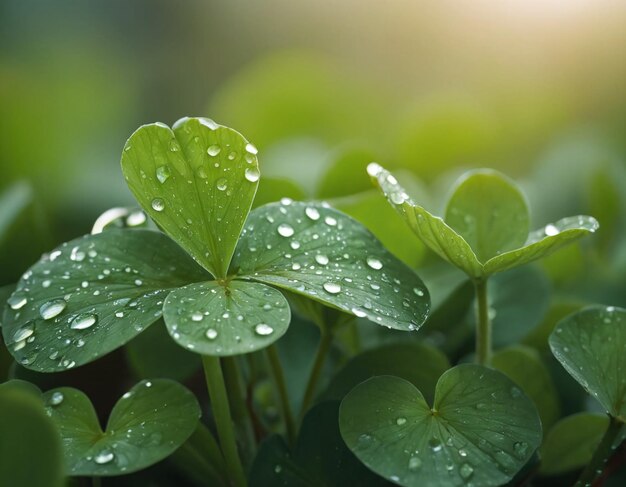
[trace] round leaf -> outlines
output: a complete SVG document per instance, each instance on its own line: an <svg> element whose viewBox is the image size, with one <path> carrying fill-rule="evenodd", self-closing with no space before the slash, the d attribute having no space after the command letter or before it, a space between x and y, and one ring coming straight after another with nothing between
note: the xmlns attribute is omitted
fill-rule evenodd
<svg viewBox="0 0 626 487"><path fill-rule="evenodd" d="M236 244L256 191L259 178L259 172L255 149L240 133L204 118L183 118L174 124L173 130L161 123L142 126L127 140L122 157L122 169L130 189L146 212L199 263L216 277L225 277Z"/></svg>
<svg viewBox="0 0 626 487"><path fill-rule="evenodd" d="M584 309L567 317L558 324L549 339L551 349L554 355L573 378L581 384L585 390L594 396L608 413L626 423L626 355L623 350L626 339L626 310L621 308L596 306Z"/></svg>
<svg viewBox="0 0 626 487"><path fill-rule="evenodd" d="M3 387L0 391L0 477L2 485L11 486L46 487L59 487L63 485L63 476L61 446L59 435L52 421L46 415L39 398L30 391L13 388Z"/></svg>
<svg viewBox="0 0 626 487"><path fill-rule="evenodd" d="M453 229L449 226L439 217L434 216L421 206L412 201L408 194L398 183L394 176L376 163L371 163L367 170L374 183L382 190L389 202L406 222L416 235L433 251L442 258L459 268L472 277L483 277L483 269L481 264L468 243Z"/></svg>
<svg viewBox="0 0 626 487"><path fill-rule="evenodd" d="M480 169L463 175L456 186L447 204L445 222L461 236L470 246L479 260L483 262L503 252L521 247L527 239L529 231L529 212L526 199L515 183L500 173L492 170Z"/></svg>
<svg viewBox="0 0 626 487"><path fill-rule="evenodd" d="M10 351L19 363L33 370L48 372L64 370L90 362L123 345L160 317L164 300L170 290L193 281L206 279L207 273L194 263L172 240L160 233L143 230L119 230L115 229L96 235L89 235L64 244L45 256L24 275L8 302L4 316L2 332Z"/></svg>
<svg viewBox="0 0 626 487"><path fill-rule="evenodd" d="M420 278L410 269L387 251L384 247L365 227L346 215L323 204L315 203L307 204L284 199L281 204L270 204L252 211L242 234L233 262L233 271L240 276L268 283L308 297L324 304L388 327L403 330L415 330L423 323L429 310L430 303L429 294Z"/></svg>
<svg viewBox="0 0 626 487"><path fill-rule="evenodd" d="M287 300L279 291L260 283L233 280L227 284L223 285L215 281L193 284L179 289L171 293L165 302L164 316L170 335L180 345L199 354L217 356L229 356L252 352L266 347L280 338L287 330L290 320L290 310Z"/></svg>
<svg viewBox="0 0 626 487"><path fill-rule="evenodd" d="M378 474L400 485L412 487L439 487L456 486L470 482L477 486L497 486L506 483L523 467L541 442L541 425L536 409L532 403L514 383L500 372L473 364L466 364L452 368L442 375L437 385L433 407L429 406L420 391L407 381L393 376L375 377L364 382L351 391L342 402L340 413L341 433L348 446L363 463Z"/></svg>
<svg viewBox="0 0 626 487"><path fill-rule="evenodd" d="M102 431L93 407L88 397L80 391L72 388L60 388L45 392L44 397L48 412L60 430L67 470L71 476L108 476L125 474L143 469L169 456L189 438L196 428L200 414L200 408L194 395L182 385L167 379L139 382L117 402L110 415L106 429Z"/></svg>

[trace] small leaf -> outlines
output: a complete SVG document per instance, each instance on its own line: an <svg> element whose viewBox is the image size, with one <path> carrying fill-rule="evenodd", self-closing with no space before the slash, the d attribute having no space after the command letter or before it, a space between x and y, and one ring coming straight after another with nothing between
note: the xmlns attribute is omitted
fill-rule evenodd
<svg viewBox="0 0 626 487"><path fill-rule="evenodd" d="M586 413L579 413L562 419L550 429L540 450L542 459L540 468L540 472L544 475L557 475L582 468L589 463L608 426L608 419L606 415Z"/></svg>
<svg viewBox="0 0 626 487"><path fill-rule="evenodd" d="M179 383L165 379L139 382L117 402L110 415L106 429L102 431L94 409L88 397L79 390L65 387L45 392L44 398L49 414L58 427L61 434L67 471L73 476L106 476L126 474L146 468L169 456L189 438L196 428L200 414L200 408L194 395Z"/></svg>
<svg viewBox="0 0 626 487"><path fill-rule="evenodd" d="M0 477L3 486L58 487L64 485L63 478L61 442L54 424L46 415L40 398L31 391L14 385L0 388Z"/></svg>
<svg viewBox="0 0 626 487"><path fill-rule="evenodd" d="M340 411L340 426L342 435L348 446L359 459L372 470L397 484L408 487L455 486L470 482L484 487L502 485L511 479L524 465L541 442L541 424L534 405L515 384L500 372L473 364L455 366L442 375L437 385L433 408L428 405L420 391L407 381L393 376L374 377L360 384L348 394L342 403Z"/></svg>
<svg viewBox="0 0 626 487"><path fill-rule="evenodd" d="M623 350L626 339L626 310L614 307L595 306L586 308L567 317L559 323L551 335L549 340L552 353L568 372L583 388L597 399L608 414L626 423L626 355Z"/></svg>
<svg viewBox="0 0 626 487"><path fill-rule="evenodd" d="M253 200L260 176L256 154L257 150L240 133L204 118L183 118L174 124L173 130L161 123L142 126L128 139L122 157L122 169L132 193L152 219L189 253L198 262L216 277L225 277L236 243Z"/></svg>
<svg viewBox="0 0 626 487"><path fill-rule="evenodd" d="M229 356L252 352L266 347L280 338L287 330L290 320L290 309L285 297L278 291L261 283L237 281L235 280L223 285L215 281L194 284L180 288L169 295L164 305L164 317L170 334L179 345L200 354L216 356Z"/></svg>
<svg viewBox="0 0 626 487"><path fill-rule="evenodd" d="M481 169L465 173L458 182L447 204L445 222L461 236L471 247L479 260L483 262L503 252L521 247L527 239L529 231L529 211L525 197L515 183L500 173L492 170Z"/></svg>
<svg viewBox="0 0 626 487"><path fill-rule="evenodd" d="M97 235L89 235L64 244L45 256L24 275L16 290L8 300L2 330L4 339L14 357L21 364L36 371L49 372L64 370L90 362L123 345L160 317L162 313L162 304L170 290L193 281L204 280L208 275L187 256L176 244L163 234L145 230L110 230Z"/></svg>
<svg viewBox="0 0 626 487"><path fill-rule="evenodd" d="M323 399L343 399L355 386L369 378L382 375L391 375L405 379L421 390L428 401L433 399L437 380L450 366L448 359L440 351L433 347L419 343L403 343L386 345L372 350L368 350L354 357L342 368L332 380L323 396Z"/></svg>
<svg viewBox="0 0 626 487"><path fill-rule="evenodd" d="M271 204L254 210L248 219L234 257L231 271L242 278L268 283L308 297L324 304L388 327L403 330L415 330L424 322L429 309L430 300L427 290L418 276L385 249L383 245L364 227L348 216L323 204L315 203L307 204L285 200L279 204Z"/></svg>
<svg viewBox="0 0 626 487"><path fill-rule="evenodd" d="M417 236L433 251L442 258L459 268L472 277L481 277L483 273L482 266L469 244L453 229L449 226L439 217L434 216L421 206L412 201L407 193L398 183L395 177L376 163L371 163L367 169L374 182L382 191L390 203L402 217Z"/></svg>
<svg viewBox="0 0 626 487"><path fill-rule="evenodd" d="M566 217L541 229L531 232L524 246L518 249L503 253L488 260L485 264L485 274L491 274L520 266L549 255L570 243L594 232L599 228L599 224L592 216L580 216Z"/></svg>
<svg viewBox="0 0 626 487"><path fill-rule="evenodd" d="M560 407L557 392L549 372L538 353L529 347L519 346L513 346L496 352L492 357L492 366L505 374L519 386L522 390L535 404L539 413L544 431L551 427L560 416Z"/></svg>

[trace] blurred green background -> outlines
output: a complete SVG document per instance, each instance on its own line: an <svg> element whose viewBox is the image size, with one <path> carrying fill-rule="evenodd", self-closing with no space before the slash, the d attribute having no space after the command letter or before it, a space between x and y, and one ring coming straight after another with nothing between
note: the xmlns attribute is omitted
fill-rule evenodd
<svg viewBox="0 0 626 487"><path fill-rule="evenodd" d="M569 214L590 213L598 217L603 227L594 246L608 274L625 268L624 238L626 167L626 3L615 0L438 0L345 1L235 0L206 1L124 0L94 1L0 0L0 236L0 285L12 282L45 251L59 243L89 231L95 218L109 207L134 204L118 167L123 142L139 125L157 120L170 124L184 115L202 115L238 129L257 146L264 177L258 202L289 196L328 199L364 222L411 265L419 266L424 257L420 244L407 229L400 229L379 195L373 194L363 168L372 160L400 171L413 192L436 209L452 179L466 167L495 167L518 179L528 190L536 226ZM553 269L576 268L576 249L552 264Z"/></svg>

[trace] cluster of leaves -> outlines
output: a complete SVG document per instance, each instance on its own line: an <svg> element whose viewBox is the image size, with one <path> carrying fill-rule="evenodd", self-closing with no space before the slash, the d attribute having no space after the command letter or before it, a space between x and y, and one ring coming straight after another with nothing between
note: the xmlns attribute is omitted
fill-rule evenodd
<svg viewBox="0 0 626 487"><path fill-rule="evenodd" d="M492 486L521 483L526 478L565 478L586 465L580 485L593 481L622 440L622 425L626 418L626 310L614 307L558 308L539 327L521 335L514 317L524 306L536 310L535 323L545 318L542 273L525 266L598 229L598 222L590 216L567 217L531 233L527 199L513 181L492 170L469 171L453 188L442 220L414 202L393 175L375 163L366 170L405 222L402 245L393 244L402 261L357 220L321 201L297 202L280 193L285 186L258 192L260 177L256 148L236 131L204 118L183 118L171 127L158 123L140 127L127 142L122 155L122 172L141 209L116 208L99 218L91 234L59 246L30 268L17 284L3 289L7 304L2 319L3 341L16 363L11 380L0 387L1 421L0 452L8 451L20 436L29 452L16 458L42 457L41 468L34 472L29 461L0 463L0 475L18 485L61 485L65 476L116 477L161 468L177 472L192 485L313 485ZM37 372L65 374L123 348L138 382L113 406L105 429L88 396L72 386L48 388ZM554 356L577 382L599 402L606 416L585 412L560 419L561 402L547 353L548 343ZM452 275L445 300L435 295L436 281L428 288L408 264L410 245L441 258L430 273L447 277L446 261L467 276ZM194 388L201 357L211 405ZM354 214L367 210L371 196L358 200L336 200ZM320 345L312 358L315 329L306 322L317 325ZM336 370L328 384L322 383L328 366ZM475 365L468 346L476 334ZM399 228L392 210L387 228ZM431 314L431 294L440 301ZM384 328L360 327L366 320ZM573 439L582 447L566 452ZM524 287L540 292L523 297Z"/></svg>

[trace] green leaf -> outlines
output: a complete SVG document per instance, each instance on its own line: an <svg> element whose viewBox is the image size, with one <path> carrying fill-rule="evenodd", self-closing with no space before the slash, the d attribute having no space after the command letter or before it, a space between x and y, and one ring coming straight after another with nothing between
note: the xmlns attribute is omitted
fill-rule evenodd
<svg viewBox="0 0 626 487"><path fill-rule="evenodd" d="M479 260L483 262L503 252L521 247L525 242L529 232L529 211L525 197L513 181L496 171L484 169L467 172L458 182L446 206L445 222L461 236L471 247Z"/></svg>
<svg viewBox="0 0 626 487"><path fill-rule="evenodd" d="M61 442L54 424L46 415L40 399L30 391L12 387L1 387L0 392L0 478L3 485L9 486L48 487L59 487L64 485L62 463Z"/></svg>
<svg viewBox="0 0 626 487"><path fill-rule="evenodd" d="M407 380L420 390L429 402L434 398L435 387L438 379L450 366L449 362L445 355L433 347L419 343L403 343L386 345L375 349L366 351L354 357L342 368L332 380L323 396L323 399L342 399L358 384L372 377L382 375L393 375Z"/></svg>
<svg viewBox="0 0 626 487"><path fill-rule="evenodd" d="M315 203L308 204L284 200L279 204L271 204L254 210L248 219L234 257L231 271L240 277L271 284L308 297L321 303L389 327L402 330L415 330L424 322L429 309L430 299L427 291L419 277L385 249L383 245L364 227L348 216L323 204Z"/></svg>
<svg viewBox="0 0 626 487"><path fill-rule="evenodd" d="M551 335L549 341L552 352L559 362L580 385L597 399L608 414L626 423L626 355L623 350L626 339L626 310L614 307L595 306L586 308L567 317L559 323Z"/></svg>
<svg viewBox="0 0 626 487"><path fill-rule="evenodd" d="M560 408L558 395L549 372L538 353L529 347L515 346L498 351L493 355L492 362L493 367L505 374L519 386L522 390L535 404L539 413L544 431L551 427L560 416Z"/></svg>
<svg viewBox="0 0 626 487"><path fill-rule="evenodd" d="M198 262L216 277L225 277L232 255L245 220L250 210L259 180L259 172L255 149L240 133L204 118L183 118L174 124L173 130L161 123L142 126L127 140L122 157L122 169L130 189L143 208L158 225L162 228Z"/></svg>
<svg viewBox="0 0 626 487"><path fill-rule="evenodd" d="M446 224L442 218L434 216L424 208L412 201L407 193L398 183L395 177L376 163L371 163L366 170L374 182L382 191L388 200L417 236L433 251L442 258L459 268L472 277L481 277L483 273L482 266L470 246L456 231Z"/></svg>
<svg viewBox="0 0 626 487"><path fill-rule="evenodd" d="M342 403L340 411L340 425L341 433L348 446L363 463L378 474L400 485L411 487L455 486L467 483L483 486L497 486L506 483L523 467L541 442L541 425L535 406L514 383L500 372L473 364L455 366L442 375L437 385L433 407L429 406L420 391L407 381L393 376L374 377L360 384L348 394Z"/></svg>
<svg viewBox="0 0 626 487"><path fill-rule="evenodd" d="M200 408L194 395L182 385L167 379L139 382L118 401L111 412L106 429L102 431L94 409L88 397L77 389L63 387L46 392L44 398L48 412L59 429L63 442L64 457L68 473L73 476L108 476L125 474L140 470L154 464L170 455L188 439L196 428L200 414Z"/></svg>
<svg viewBox="0 0 626 487"><path fill-rule="evenodd" d="M267 347L281 337L287 330L290 320L290 308L285 298L279 291L260 283L238 281L234 280L224 285L215 281L193 284L179 289L171 293L165 301L164 310L164 318L170 335L180 345L199 354L217 356L229 356L252 352Z"/></svg>
<svg viewBox="0 0 626 487"><path fill-rule="evenodd" d="M172 240L160 233L144 230L112 230L96 235L89 235L64 244L45 256L26 273L7 303L2 330L4 339L14 357L21 364L36 371L49 372L64 370L90 362L123 345L159 318L162 313L162 304L171 289L195 281L207 279L207 273L194 263Z"/></svg>
<svg viewBox="0 0 626 487"><path fill-rule="evenodd" d="M542 459L540 471L543 475L557 475L582 468L589 463L608 426L608 416L600 414L580 413L562 419L550 429L540 450Z"/></svg>
<svg viewBox="0 0 626 487"><path fill-rule="evenodd" d="M563 247L585 236L595 232L599 227L597 220L590 216L581 215L561 219L555 223L546 225L544 228L531 232L525 244L522 248L503 253L487 261L484 266L486 274L492 274L496 272L500 272L529 263L549 255Z"/></svg>
<svg viewBox="0 0 626 487"><path fill-rule="evenodd" d="M30 382L23 380L17 379L13 379L6 382L0 384L0 392L4 393L8 391L17 391L23 393L29 394L36 398L41 399L42 393L40 389L34 384Z"/></svg>

